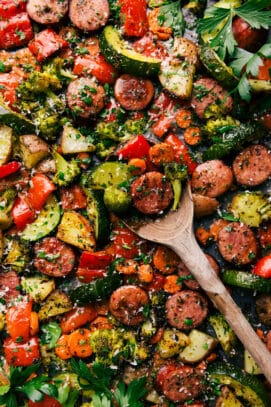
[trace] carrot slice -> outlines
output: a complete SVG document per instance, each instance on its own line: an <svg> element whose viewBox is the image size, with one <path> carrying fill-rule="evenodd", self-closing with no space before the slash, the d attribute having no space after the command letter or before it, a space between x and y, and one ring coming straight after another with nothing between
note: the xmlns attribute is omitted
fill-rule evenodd
<svg viewBox="0 0 271 407"><path fill-rule="evenodd" d="M174 274L173 274L165 277L164 290L169 293L172 294L179 292L181 289L181 285L182 284L178 283L179 279L179 276Z"/></svg>
<svg viewBox="0 0 271 407"><path fill-rule="evenodd" d="M187 144L191 146L193 146L198 145L201 141L202 137L201 136L201 132L199 127L189 127L187 128L186 128L183 134L184 139Z"/></svg>
<svg viewBox="0 0 271 407"><path fill-rule="evenodd" d="M65 335L61 335L56 344L55 348L55 352L58 357L63 360L66 360L71 358L72 356L68 346L68 341L69 335L63 334Z"/></svg>
<svg viewBox="0 0 271 407"><path fill-rule="evenodd" d="M164 246L160 245L159 245L155 251L153 257L153 263L157 270L161 272L163 274L171 274L177 270L177 267L180 262L180 259L174 251Z"/></svg>
<svg viewBox="0 0 271 407"><path fill-rule="evenodd" d="M83 358L89 357L92 353L93 352L89 341L91 335L91 331L85 328L81 328L74 331L69 335L68 336L68 345L71 355L74 356L78 357Z"/></svg>
<svg viewBox="0 0 271 407"><path fill-rule="evenodd" d="M179 109L176 114L175 119L176 119L176 123L180 128L185 129L191 125L192 121L192 114L190 110L186 109Z"/></svg>

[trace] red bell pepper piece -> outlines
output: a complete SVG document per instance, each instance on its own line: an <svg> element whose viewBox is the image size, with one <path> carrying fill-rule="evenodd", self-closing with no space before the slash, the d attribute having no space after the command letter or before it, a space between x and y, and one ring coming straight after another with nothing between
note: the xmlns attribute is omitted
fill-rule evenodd
<svg viewBox="0 0 271 407"><path fill-rule="evenodd" d="M58 400L50 396L46 395L45 394L43 400L38 402L34 402L31 400L28 401L28 407L61 407L62 405Z"/></svg>
<svg viewBox="0 0 271 407"><path fill-rule="evenodd" d="M12 174L16 172L20 169L21 165L19 162L15 161L12 161L8 163L1 166L0 167L0 179Z"/></svg>
<svg viewBox="0 0 271 407"><path fill-rule="evenodd" d="M87 198L82 188L78 185L75 184L69 187L65 187L61 188L60 192L61 196L62 208L65 210L73 210L82 209L86 208L87 204Z"/></svg>
<svg viewBox="0 0 271 407"><path fill-rule="evenodd" d="M115 257L122 257L126 259L132 259L137 256L141 254L146 249L145 242L141 239L133 232L129 229L120 225L115 227L111 235L111 242L105 251Z"/></svg>
<svg viewBox="0 0 271 407"><path fill-rule="evenodd" d="M32 177L31 181L32 185L29 189L27 193L27 200L32 208L37 211L41 210L46 201L49 196L56 188L55 184L45 175L41 173L37 173Z"/></svg>
<svg viewBox="0 0 271 407"><path fill-rule="evenodd" d="M68 42L65 40L52 29L48 28L38 33L35 37L28 45L28 47L33 54L35 55L37 60L41 62L45 59L53 54L57 51L63 48L68 46Z"/></svg>
<svg viewBox="0 0 271 407"><path fill-rule="evenodd" d="M146 0L119 0L120 8L121 21L123 21L123 25L124 35L130 36L141 37L145 35L148 30L147 5Z"/></svg>
<svg viewBox="0 0 271 407"><path fill-rule="evenodd" d="M14 106L17 101L17 97L16 90L19 85L21 78L21 77L14 73L1 73L0 76L0 93L3 97L4 101L12 108L14 108ZM1 38L0 41L1 43Z"/></svg>
<svg viewBox="0 0 271 407"><path fill-rule="evenodd" d="M14 341L11 337L5 339L4 344L4 349L6 360L9 365L16 366L29 366L31 365L40 358L39 345L39 340L36 335L25 342Z"/></svg>
<svg viewBox="0 0 271 407"><path fill-rule="evenodd" d="M13 16L25 11L26 11L26 1L24 0L1 0L0 5L0 18L1 20L8 19Z"/></svg>
<svg viewBox="0 0 271 407"><path fill-rule="evenodd" d="M116 80L117 76L117 72L112 65L108 63L102 55L96 55L94 56L89 54L82 56L77 56L75 59L73 71L75 75L89 75L89 74L94 76L102 83L114 84Z"/></svg>
<svg viewBox="0 0 271 407"><path fill-rule="evenodd" d="M263 278L271 278L271 255L267 255L260 259L256 264L253 270L253 273Z"/></svg>
<svg viewBox="0 0 271 407"><path fill-rule="evenodd" d="M179 139L176 135L171 133L166 137L165 142L173 147L175 155L175 160L180 163L187 165L188 171L190 175L193 173L198 164L197 163L193 158L188 148L183 141Z"/></svg>
<svg viewBox="0 0 271 407"><path fill-rule="evenodd" d="M25 300L20 302L15 305L7 309L6 315L7 329L13 341L25 341L29 339L30 335L30 318L32 310L32 302Z"/></svg>
<svg viewBox="0 0 271 407"><path fill-rule="evenodd" d="M119 149L118 148L117 154L120 159L129 160L133 158L147 158L148 156L149 151L150 147L150 144L146 138L142 135L137 135L132 139L127 142L124 146Z"/></svg>
<svg viewBox="0 0 271 407"><path fill-rule="evenodd" d="M16 48L27 44L33 37L33 32L31 22L26 12L22 12L19 14L17 14L11 17L7 20L0 20L0 49L7 49Z"/></svg>
<svg viewBox="0 0 271 407"><path fill-rule="evenodd" d="M16 200L13 206L11 213L14 222L18 230L21 230L25 228L28 223L32 223L35 219L35 213L34 211L28 202L26 197L22 195L19 195Z"/></svg>
<svg viewBox="0 0 271 407"><path fill-rule="evenodd" d="M87 268L92 270L97 269L103 269L110 265L113 259L111 255L104 251L92 252L83 251L79 260L79 267L83 268Z"/></svg>
<svg viewBox="0 0 271 407"><path fill-rule="evenodd" d="M83 283L87 283L91 282L96 279L105 277L106 275L107 274L105 269L96 269L98 270L88 268L84 268L78 267L76 274L80 282L81 281Z"/></svg>

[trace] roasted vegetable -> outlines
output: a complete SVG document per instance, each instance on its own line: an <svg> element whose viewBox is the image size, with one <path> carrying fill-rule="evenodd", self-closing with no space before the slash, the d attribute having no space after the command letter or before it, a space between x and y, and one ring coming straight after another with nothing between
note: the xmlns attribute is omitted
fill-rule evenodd
<svg viewBox="0 0 271 407"><path fill-rule="evenodd" d="M41 138L34 134L29 135L23 135L19 137L19 144L20 154L23 162L26 168L30 169L36 166L38 162L48 156L50 152L49 145Z"/></svg>
<svg viewBox="0 0 271 407"><path fill-rule="evenodd" d="M39 312L38 311L39 320L42 321L46 320L51 318L65 313L71 310L72 308L72 304L70 301L69 297L63 292L59 290L55 290L49 295L41 305Z"/></svg>
<svg viewBox="0 0 271 407"><path fill-rule="evenodd" d="M8 228L12 223L11 211L16 198L17 194L16 190L12 188L9 188L0 194L0 203L1 207L0 214L0 230L3 230Z"/></svg>
<svg viewBox="0 0 271 407"><path fill-rule="evenodd" d="M9 159L11 155L12 151L12 137L13 131L12 133L12 128L4 124L0 124L0 147L1 145L0 154L0 165L2 165L6 163Z"/></svg>
<svg viewBox="0 0 271 407"><path fill-rule="evenodd" d="M55 160L56 164L56 172L54 176L54 182L56 183L60 186L65 186L72 182L76 176L80 175L80 168L77 162L74 158L69 161L68 161L60 154L55 150L53 150L52 155Z"/></svg>

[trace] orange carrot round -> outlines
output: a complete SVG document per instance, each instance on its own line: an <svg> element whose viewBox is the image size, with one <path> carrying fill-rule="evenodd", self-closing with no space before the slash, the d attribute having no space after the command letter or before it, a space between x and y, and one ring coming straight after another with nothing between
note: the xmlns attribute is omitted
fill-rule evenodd
<svg viewBox="0 0 271 407"><path fill-rule="evenodd" d="M168 163L172 162L174 159L174 150L172 146L166 143L159 143L152 146L149 151L149 156L152 163L159 166Z"/></svg>
<svg viewBox="0 0 271 407"><path fill-rule="evenodd" d="M137 274L139 281L140 281L144 283L149 283L153 281L154 271L151 265L149 264L143 264L138 267Z"/></svg>
<svg viewBox="0 0 271 407"><path fill-rule="evenodd" d="M156 269L159 271L163 274L171 274L176 271L179 263L180 263L180 259L174 251L162 245L159 245L156 249L153 256L153 263Z"/></svg>
<svg viewBox="0 0 271 407"><path fill-rule="evenodd" d="M194 146L200 143L201 139L201 132L199 127L189 127L187 128L186 128L183 134L184 139L187 144L191 146Z"/></svg>
<svg viewBox="0 0 271 407"><path fill-rule="evenodd" d="M56 344L55 348L55 352L58 357L63 360L66 360L71 358L72 356L68 346L68 341L69 335L63 334L65 335L61 335Z"/></svg>
<svg viewBox="0 0 271 407"><path fill-rule="evenodd" d="M164 287L163 287L165 291L171 294L173 294L179 292L181 289L181 284L177 282L179 281L179 277L180 276L173 274L165 277Z"/></svg>
<svg viewBox="0 0 271 407"><path fill-rule="evenodd" d="M89 357L92 353L93 352L91 347L90 346L90 342L89 340L91 335L91 331L85 328L81 328L74 331L69 335L68 336L68 345L71 355L74 356L78 357L83 358Z"/></svg>
<svg viewBox="0 0 271 407"><path fill-rule="evenodd" d="M185 129L189 127L191 125L192 121L192 114L190 110L186 109L179 109L176 114L175 119L176 119L176 123L180 128Z"/></svg>
<svg viewBox="0 0 271 407"><path fill-rule="evenodd" d="M131 173L134 176L143 174L146 170L147 166L146 167L146 162L144 159L140 158L133 158L128 161L128 166Z"/></svg>

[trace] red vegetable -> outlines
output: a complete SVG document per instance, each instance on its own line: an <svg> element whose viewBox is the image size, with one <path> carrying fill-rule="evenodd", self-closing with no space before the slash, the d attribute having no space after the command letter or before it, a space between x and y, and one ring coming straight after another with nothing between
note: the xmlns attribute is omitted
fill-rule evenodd
<svg viewBox="0 0 271 407"><path fill-rule="evenodd" d="M12 161L8 163L1 166L0 167L0 179L12 174L16 172L20 169L21 165L19 162L15 161Z"/></svg>
<svg viewBox="0 0 271 407"><path fill-rule="evenodd" d="M176 161L184 164L187 165L188 170L189 174L192 174L197 166L197 162L193 159L189 150L183 141L178 138L175 134L170 134L165 138L165 143L169 144L173 147L175 154L175 159Z"/></svg>
<svg viewBox="0 0 271 407"><path fill-rule="evenodd" d="M25 228L27 224L32 223L35 219L35 213L24 195L19 195L16 200L13 206L11 213L14 222L18 230L21 230Z"/></svg>
<svg viewBox="0 0 271 407"><path fill-rule="evenodd" d="M93 270L98 269L102 269L110 265L112 261L112 255L111 255L104 251L94 252L90 252L84 251L84 253L83 251L79 260L79 267L83 268L87 268Z"/></svg>
<svg viewBox="0 0 271 407"><path fill-rule="evenodd" d="M31 181L32 185L29 189L27 193L27 199L32 208L37 211L41 210L46 201L49 196L56 188L53 182L45 175L41 173L37 173L32 177Z"/></svg>
<svg viewBox="0 0 271 407"><path fill-rule="evenodd" d="M26 1L24 0L1 0L0 5L0 16L1 20L5 19L9 19L9 18L22 12L26 11Z"/></svg>
<svg viewBox="0 0 271 407"><path fill-rule="evenodd" d="M39 341L36 335L25 342L21 342L15 341L10 337L5 339L4 344L4 350L6 361L8 365L17 366L29 366L31 365L40 358L39 345Z"/></svg>
<svg viewBox="0 0 271 407"><path fill-rule="evenodd" d="M0 48L5 49L16 48L27 44L31 40L33 36L33 32L30 20L26 12L22 12L19 14L14 15L7 20L0 20Z"/></svg>
<svg viewBox="0 0 271 407"><path fill-rule="evenodd" d="M14 106L17 101L17 97L16 90L19 85L21 78L20 76L14 73L1 73L0 76L0 93L3 97L4 101L12 108L14 108ZM1 38L0 41L1 43Z"/></svg>
<svg viewBox="0 0 271 407"><path fill-rule="evenodd" d="M271 255L267 255L259 260L256 264L253 270L253 273L263 278L271 278Z"/></svg>
<svg viewBox="0 0 271 407"><path fill-rule="evenodd" d="M66 334L71 332L78 328L95 319L97 315L97 311L93 305L85 305L87 306L77 307L65 314L61 321L60 326L62 330L62 333Z"/></svg>
<svg viewBox="0 0 271 407"><path fill-rule="evenodd" d="M147 9L147 5L146 0L119 0L120 5L120 9L121 21L123 21L123 25L124 35L130 36L141 37L146 34L148 28Z"/></svg>
<svg viewBox="0 0 271 407"><path fill-rule="evenodd" d="M92 75L96 77L101 83L105 83L114 84L117 76L117 72L116 71L111 64L108 63L102 55L96 55L94 56L89 54L82 56L77 56L75 59L73 71L75 75Z"/></svg>
<svg viewBox="0 0 271 407"><path fill-rule="evenodd" d="M112 236L112 243L108 246L106 251L112 255L116 257L123 257L126 259L131 259L140 254L143 249L144 251L144 242L134 233L130 229L120 226L118 226L113 229Z"/></svg>
<svg viewBox="0 0 271 407"><path fill-rule="evenodd" d="M53 30L48 28L38 33L35 37L28 45L28 47L30 50L36 57L39 62L41 62L45 59L53 54L60 49L68 46L67 42Z"/></svg>
<svg viewBox="0 0 271 407"><path fill-rule="evenodd" d="M271 79L271 58L264 58L263 60L263 64L259 66L259 70L257 79L262 80L270 81Z"/></svg>
<svg viewBox="0 0 271 407"><path fill-rule="evenodd" d="M38 402L34 402L30 400L28 403L28 407L60 407L62 406L60 402L54 398L50 396L46 395L45 394L43 400Z"/></svg>
<svg viewBox="0 0 271 407"><path fill-rule="evenodd" d="M148 157L149 149L150 149L150 145L147 139L142 135L137 135L132 139L127 142L124 146L119 149L118 148L117 154L120 159L129 160L132 158L144 158Z"/></svg>
<svg viewBox="0 0 271 407"><path fill-rule="evenodd" d="M32 302L25 300L20 302L15 305L7 309L6 315L7 329L13 341L25 341L29 339L30 335L30 318L32 310Z"/></svg>
<svg viewBox="0 0 271 407"><path fill-rule="evenodd" d="M78 267L76 274L79 280L83 283L88 283L97 279L105 277L106 275L107 274L105 269L94 269L84 268Z"/></svg>

